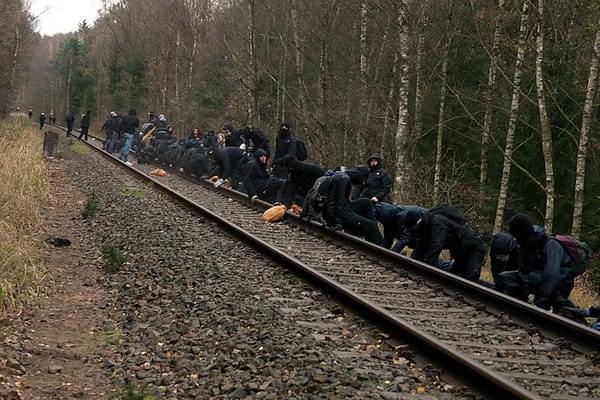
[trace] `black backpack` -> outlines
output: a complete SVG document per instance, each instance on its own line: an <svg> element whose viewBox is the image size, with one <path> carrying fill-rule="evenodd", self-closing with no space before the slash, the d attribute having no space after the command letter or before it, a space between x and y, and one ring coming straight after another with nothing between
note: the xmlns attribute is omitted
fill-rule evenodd
<svg viewBox="0 0 600 400"><path fill-rule="evenodd" d="M461 225L466 224L466 219L464 215L458 210L454 207L448 204L438 204L434 206L428 211L433 215L441 215Z"/></svg>
<svg viewBox="0 0 600 400"><path fill-rule="evenodd" d="M578 276L585 272L586 268L589 263L590 248L586 242L581 241L573 236L565 235L550 236L559 243L567 253L571 259L571 267L575 276Z"/></svg>
<svg viewBox="0 0 600 400"><path fill-rule="evenodd" d="M305 143L301 140L300 139L296 139L296 158L300 161L304 161L306 160L308 155L307 150Z"/></svg>

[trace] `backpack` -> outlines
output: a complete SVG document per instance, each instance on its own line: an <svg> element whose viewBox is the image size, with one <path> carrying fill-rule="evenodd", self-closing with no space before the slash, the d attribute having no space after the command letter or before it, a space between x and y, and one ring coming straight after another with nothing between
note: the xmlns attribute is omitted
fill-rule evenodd
<svg viewBox="0 0 600 400"><path fill-rule="evenodd" d="M306 160L308 155L307 150L305 143L301 140L300 139L296 139L296 158L300 161L304 161Z"/></svg>
<svg viewBox="0 0 600 400"><path fill-rule="evenodd" d="M448 204L438 204L434 206L428 211L433 215L441 215L461 225L466 224L466 219L464 215L458 210L454 207Z"/></svg>
<svg viewBox="0 0 600 400"><path fill-rule="evenodd" d="M573 236L565 235L555 235L550 238L555 239L563 248L567 253L571 259L571 267L575 276L578 276L585 272L586 268L589 263L590 248L587 243L579 240Z"/></svg>

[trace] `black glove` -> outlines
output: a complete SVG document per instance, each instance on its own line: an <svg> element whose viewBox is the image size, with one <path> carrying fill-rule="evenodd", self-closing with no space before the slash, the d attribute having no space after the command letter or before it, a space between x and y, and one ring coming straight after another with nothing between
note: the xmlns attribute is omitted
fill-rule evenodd
<svg viewBox="0 0 600 400"><path fill-rule="evenodd" d="M560 314L567 318L571 319L584 318L589 317L589 310L587 309L583 309L575 307L562 307L560 311Z"/></svg>

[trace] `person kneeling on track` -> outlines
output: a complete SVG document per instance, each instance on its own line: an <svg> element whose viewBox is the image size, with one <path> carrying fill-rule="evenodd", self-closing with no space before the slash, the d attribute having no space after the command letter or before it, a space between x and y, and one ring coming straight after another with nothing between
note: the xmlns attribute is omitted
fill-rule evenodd
<svg viewBox="0 0 600 400"><path fill-rule="evenodd" d="M409 211L417 212L421 215L428 210L418 206L410 206L394 205L381 201L375 202L375 216L378 222L382 223L384 232L382 246L395 252L399 253L407 246L414 248L415 244L413 238L413 232L405 227L404 220ZM394 244L394 238L397 242Z"/></svg>
<svg viewBox="0 0 600 400"><path fill-rule="evenodd" d="M215 165L207 174L209 177L218 176L219 179L215 182L215 187L217 187L224 183L225 179L231 182L232 189L237 190L241 179L240 172L242 161L246 154L245 151L237 147L225 147L218 150L211 150L208 154L209 158L215 161Z"/></svg>
<svg viewBox="0 0 600 400"><path fill-rule="evenodd" d="M374 213L374 206L369 199L358 199L351 203L350 198L352 184L362 184L369 173L369 169L365 166L358 166L354 168L346 171L338 171L330 179L324 201L323 217L328 227L334 230L339 230L343 229L356 236L363 237L370 242L380 246L382 239L381 234L378 228Z"/></svg>
<svg viewBox="0 0 600 400"><path fill-rule="evenodd" d="M489 283L480 281L480 273L485 257L485 251L483 241L466 222L458 210L448 205L438 205L421 214L410 210L405 217L405 227L412 231L417 241L416 248L411 257L433 266L439 266L439 257L442 249L448 249L453 260L450 272L467 279L489 287ZM452 212L462 217L455 219L451 217ZM440 212L440 208L451 211L450 213Z"/></svg>
<svg viewBox="0 0 600 400"><path fill-rule="evenodd" d="M509 232L516 240L519 246L520 256L521 261L518 266L518 271L507 271L499 273L496 284L496 289L503 293L528 302L538 307L548 310L552 308L554 312L559 312L562 307L576 307L568 298L574 284L574 275L570 265L571 260L568 254L558 241L548 236L544 228L534 224L526 214L516 214L509 222Z"/></svg>

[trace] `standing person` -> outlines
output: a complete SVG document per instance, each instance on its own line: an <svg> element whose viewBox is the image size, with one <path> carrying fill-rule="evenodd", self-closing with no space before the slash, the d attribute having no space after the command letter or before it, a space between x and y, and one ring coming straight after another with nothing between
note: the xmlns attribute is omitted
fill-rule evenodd
<svg viewBox="0 0 600 400"><path fill-rule="evenodd" d="M385 201L387 195L391 192L392 181L391 177L387 171L383 169L381 156L375 152L367 161L367 164L370 168L368 177L363 185L356 186L353 192L352 199L365 198L369 198L374 203L381 201Z"/></svg>
<svg viewBox="0 0 600 400"><path fill-rule="evenodd" d="M27 116L28 114L29 119L31 119L33 115L33 111L31 109L29 110Z"/></svg>
<svg viewBox="0 0 600 400"><path fill-rule="evenodd" d="M454 261L452 265L451 272L472 281L483 283L479 279L485 256L485 248L482 240L467 223L463 215L452 206L440 204L421 214L414 211L409 211L404 218L405 227L413 232L414 236L417 240L417 245L412 257L433 266L439 266L438 259L443 249L448 249Z"/></svg>
<svg viewBox="0 0 600 400"><path fill-rule="evenodd" d="M72 113L70 113L65 117L65 121L67 124L67 129L66 136L68 137L70 136L73 129L74 119L74 117Z"/></svg>
<svg viewBox="0 0 600 400"><path fill-rule="evenodd" d="M106 130L107 134L110 138L106 149L110 155L115 149L119 136L121 128L121 118L115 113L117 112L112 111L109 120L104 124L107 124ZM110 137L109 135L108 131L110 133Z"/></svg>
<svg viewBox="0 0 600 400"><path fill-rule="evenodd" d="M43 128L46 118L43 112L40 115L39 119L40 131Z"/></svg>
<svg viewBox="0 0 600 400"><path fill-rule="evenodd" d="M521 262L518 266L519 270L501 272L497 277L496 287L499 291L528 302L538 307L548 310L552 308L554 312L559 312L562 307L574 307L573 303L567 299L574 285L574 274L570 266L572 261L569 255L556 239L548 235L543 227L534 224L526 214L517 214L511 218L509 225L509 233L517 240Z"/></svg>
<svg viewBox="0 0 600 400"><path fill-rule="evenodd" d="M289 174L288 170L279 164L279 160L287 154L292 154L296 157L297 152L296 148L297 144L296 139L290 128L289 123L282 123L279 128L276 138L276 144L273 165L272 175L288 180Z"/></svg>
<svg viewBox="0 0 600 400"><path fill-rule="evenodd" d="M82 139L84 136L86 141L88 140L88 134L90 123L90 119L91 111L87 110L85 114L83 115L81 120L80 122L81 132L78 138Z"/></svg>
<svg viewBox="0 0 600 400"><path fill-rule="evenodd" d="M141 125L137 116L137 111L135 107L131 107L127 115L122 118L120 132L124 135L125 143L121 151L119 159L129 166L134 165L128 161L128 156L130 148L134 138L135 130Z"/></svg>
<svg viewBox="0 0 600 400"><path fill-rule="evenodd" d="M240 130L234 128L233 124L224 124L222 131L225 136L225 147L239 147L243 142L240 136L241 136Z"/></svg>

